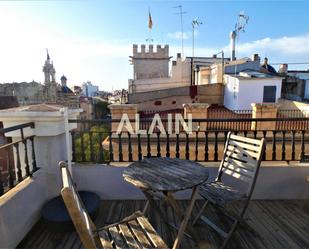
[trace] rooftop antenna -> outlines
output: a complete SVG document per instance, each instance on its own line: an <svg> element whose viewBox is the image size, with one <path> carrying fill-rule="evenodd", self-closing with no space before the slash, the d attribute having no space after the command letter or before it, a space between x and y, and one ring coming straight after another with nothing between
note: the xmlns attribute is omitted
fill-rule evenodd
<svg viewBox="0 0 309 249"><path fill-rule="evenodd" d="M184 57L184 50L183 39L184 41L183 34L183 14L185 14L188 12L184 12L182 9L182 5L179 5L172 8L179 8L179 12L173 14L181 15L180 16L181 30L181 34L182 50L182 57Z"/></svg>
<svg viewBox="0 0 309 249"><path fill-rule="evenodd" d="M194 48L195 38L194 40L195 32L195 28L204 23L202 23L202 22L197 19L199 18L196 18L192 20L192 57L194 57Z"/></svg>
<svg viewBox="0 0 309 249"><path fill-rule="evenodd" d="M245 28L248 23L249 19L249 15L245 15L244 11L242 11L238 14L237 18L237 22L236 22L234 30L230 33L231 45L231 53L232 51L231 57L231 61L236 60L235 50L236 44L236 37L237 39L237 43L239 40L239 33L242 32L244 33L245 32Z"/></svg>
<svg viewBox="0 0 309 249"><path fill-rule="evenodd" d="M201 22L196 18L192 20L192 51L191 68L191 85L195 85L195 79L194 62L194 51L195 35L195 28L202 24L202 22Z"/></svg>

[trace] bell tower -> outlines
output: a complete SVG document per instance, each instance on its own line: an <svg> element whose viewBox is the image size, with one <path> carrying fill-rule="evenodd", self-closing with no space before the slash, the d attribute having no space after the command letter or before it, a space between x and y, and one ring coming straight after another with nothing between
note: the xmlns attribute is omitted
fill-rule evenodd
<svg viewBox="0 0 309 249"><path fill-rule="evenodd" d="M46 84L53 82L55 82L55 75L56 71L55 70L52 62L51 62L48 50L47 51L47 58L43 67L44 77L45 77L44 82Z"/></svg>
<svg viewBox="0 0 309 249"><path fill-rule="evenodd" d="M56 102L57 98L57 84L55 79L55 75L56 71L55 70L52 62L50 59L49 53L47 49L47 58L44 64L43 69L44 76L45 92L45 98L47 102Z"/></svg>

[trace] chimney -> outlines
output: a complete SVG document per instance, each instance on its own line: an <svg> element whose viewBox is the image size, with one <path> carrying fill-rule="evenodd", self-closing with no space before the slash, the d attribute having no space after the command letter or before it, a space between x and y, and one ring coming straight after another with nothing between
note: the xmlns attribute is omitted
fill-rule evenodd
<svg viewBox="0 0 309 249"><path fill-rule="evenodd" d="M256 61L260 62L260 58L258 54L253 54L251 59L253 60L251 61Z"/></svg>
<svg viewBox="0 0 309 249"><path fill-rule="evenodd" d="M278 73L285 74L287 74L288 70L288 64L280 64Z"/></svg>
<svg viewBox="0 0 309 249"><path fill-rule="evenodd" d="M235 51L235 47L236 33L237 32L233 31L230 33L230 37L231 51L231 61L232 61L236 60Z"/></svg>

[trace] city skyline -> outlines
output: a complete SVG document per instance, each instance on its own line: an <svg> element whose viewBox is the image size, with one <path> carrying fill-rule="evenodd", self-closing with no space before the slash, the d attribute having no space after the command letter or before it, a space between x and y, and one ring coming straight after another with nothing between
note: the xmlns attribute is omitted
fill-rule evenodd
<svg viewBox="0 0 309 249"><path fill-rule="evenodd" d="M5 83L36 80L43 83L43 76L42 67L46 58L46 48L48 48L56 70L56 78L58 83L63 73L68 79L68 86L79 85L88 80L99 86L101 90L107 90L127 88L127 80L132 77L132 67L129 63L129 57L132 53L132 44L142 44L149 37L148 22L148 11L150 10L153 23L151 35L154 44L170 44L170 56L176 57L176 53L181 52L180 16L176 14L179 10L175 7L181 4L183 9L187 13L183 15L184 45L185 56L192 56L192 32L191 21L197 17L204 23L196 29L195 44L195 56L211 56L224 48L226 56L230 56L229 49L229 33L234 27L238 13L243 10L250 17L246 32L240 34L237 49L237 57L250 56L254 53L259 53L262 58L266 56L270 58L270 63L309 62L309 32L305 22L306 16L306 10L309 6L308 2L302 1L274 1L270 2L262 1L218 1L193 2L189 1L116 1L112 2L102 1L59 1L51 2L31 1L21 2L0 2L0 25L2 36L0 50L1 83ZM297 65L297 69L308 69L308 64Z"/></svg>

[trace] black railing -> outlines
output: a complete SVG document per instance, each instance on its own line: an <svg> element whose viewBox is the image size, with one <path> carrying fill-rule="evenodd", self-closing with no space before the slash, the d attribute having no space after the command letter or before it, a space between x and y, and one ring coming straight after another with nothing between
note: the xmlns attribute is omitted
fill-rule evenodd
<svg viewBox="0 0 309 249"><path fill-rule="evenodd" d="M164 157L181 158L199 161L221 161L226 138L229 131L248 137L257 138L265 138L266 142L265 154L263 160L272 161L279 161L304 160L309 152L309 147L306 146L309 140L309 119L305 118L249 119L242 118L238 119L192 119L193 133L187 134L183 129L177 134L170 134L160 131L156 127L153 134L131 134L127 131L123 131L118 134L115 130L120 120L88 120L93 124L106 126L106 130L100 131L91 129L86 132L72 131L73 143L73 161L78 162L93 162L100 163L121 162L128 162L140 160L144 157ZM286 129L276 129L281 122L285 123L290 122ZM70 120L70 122L89 122L86 120ZM141 119L140 122L150 122L149 120ZM169 121L165 119L161 119L163 124ZM266 126L274 128L266 130ZM114 131L110 131L112 126ZM297 124L294 128L293 124Z"/></svg>
<svg viewBox="0 0 309 249"><path fill-rule="evenodd" d="M0 145L0 196L15 186L22 181L27 177L32 176L33 173L38 170L36 163L35 151L34 146L34 136L25 137L23 129L29 127L34 129L34 123L32 122L14 126L2 129L0 129L0 136L4 137L5 133L19 130L21 139L17 141L12 142L12 139L8 138L6 139L7 143L3 145Z"/></svg>

